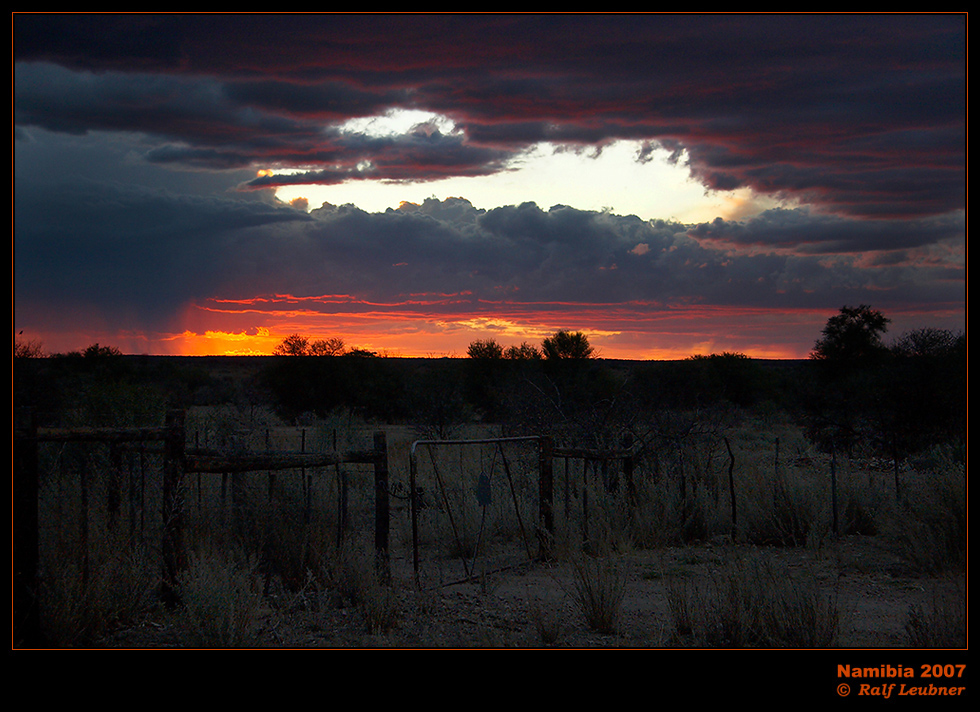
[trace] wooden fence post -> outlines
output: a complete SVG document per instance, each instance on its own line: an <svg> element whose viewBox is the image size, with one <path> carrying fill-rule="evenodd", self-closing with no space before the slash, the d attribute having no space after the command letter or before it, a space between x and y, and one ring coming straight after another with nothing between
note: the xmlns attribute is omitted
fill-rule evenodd
<svg viewBox="0 0 980 712"><path fill-rule="evenodd" d="M15 432L13 472L13 592L13 646L35 647L42 644L37 595L37 577L39 554L38 511L38 464L36 415L28 410Z"/></svg>
<svg viewBox="0 0 980 712"><path fill-rule="evenodd" d="M374 435L374 454L375 496L375 540L376 562L378 569L383 581L387 581L390 575L389 566L389 476L386 437L385 431L377 431Z"/></svg>
<svg viewBox="0 0 980 712"><path fill-rule="evenodd" d="M183 534L183 481L184 459L184 427L185 417L183 411L169 411L166 417L167 434L164 447L162 516L163 520L162 548L163 560L163 596L166 603L172 606L178 602L177 590L179 573L186 568Z"/></svg>
<svg viewBox="0 0 980 712"><path fill-rule="evenodd" d="M539 439L539 526L538 535L540 551L539 556L544 559L550 558L554 534L553 492L554 488L553 479L553 442L551 437L544 436Z"/></svg>
<svg viewBox="0 0 980 712"><path fill-rule="evenodd" d="M339 460L335 465L335 471L337 491L337 520L336 545L338 549L341 547L348 528L349 511L348 494L348 483L347 474ZM337 432L335 428L332 434L332 446L334 453L338 452Z"/></svg>

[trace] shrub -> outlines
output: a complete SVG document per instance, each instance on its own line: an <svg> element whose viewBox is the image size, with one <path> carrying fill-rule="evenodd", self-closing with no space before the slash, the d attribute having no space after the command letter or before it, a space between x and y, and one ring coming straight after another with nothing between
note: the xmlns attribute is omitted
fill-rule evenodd
<svg viewBox="0 0 980 712"><path fill-rule="evenodd" d="M503 357L504 350L502 346L493 339L487 339L485 340L477 340L470 343L467 352L468 356L473 359L499 359Z"/></svg>
<svg viewBox="0 0 980 712"><path fill-rule="evenodd" d="M54 646L90 645L97 642L117 629L131 623L153 607L156 578L150 557L143 551L123 548L120 553L98 562L93 562L88 573L84 572L77 552L60 558L45 578L41 596L42 624L45 635Z"/></svg>
<svg viewBox="0 0 980 712"><path fill-rule="evenodd" d="M529 603L529 616L533 624L539 640L544 646L551 646L557 644L561 637L562 631L560 620L557 614L551 607L544 605L536 599L531 599Z"/></svg>
<svg viewBox="0 0 980 712"><path fill-rule="evenodd" d="M903 500L888 525L888 532L896 542L904 559L918 573L935 574L965 568L967 556L967 518L966 475L962 465L950 464L927 472L918 473L903 489Z"/></svg>
<svg viewBox="0 0 980 712"><path fill-rule="evenodd" d="M965 594L961 591L953 596L934 596L928 608L920 604L910 605L904 627L910 648L965 648L967 644L966 633L966 605Z"/></svg>
<svg viewBox="0 0 980 712"><path fill-rule="evenodd" d="M184 638L190 647L247 647L255 643L253 627L261 601L257 575L257 561L251 557L235 557L216 551L206 551L190 554L188 569L179 577L179 592L183 607L181 619Z"/></svg>
<svg viewBox="0 0 980 712"><path fill-rule="evenodd" d="M839 614L835 595L824 595L813 576L793 577L787 569L776 570L769 562L753 559L737 561L727 567L704 590L673 584L668 586L668 602L676 632L680 635L693 635L694 644L709 647L821 648L836 646L839 632Z"/></svg>
<svg viewBox="0 0 980 712"><path fill-rule="evenodd" d="M572 332L565 330L559 330L542 342L541 351L546 359L553 360L569 359L578 360L592 358L596 356L594 347L589 344L588 338L583 332Z"/></svg>
<svg viewBox="0 0 980 712"><path fill-rule="evenodd" d="M363 614L366 632L373 635L384 634L388 632L395 626L398 616L397 600L393 588L380 577L373 554L361 553L349 541L344 543L338 552L330 575L337 594L337 603L341 606L351 605L360 608Z"/></svg>
<svg viewBox="0 0 980 712"><path fill-rule="evenodd" d="M590 628L601 633L615 633L619 627L626 582L624 574L613 558L609 556L595 557L582 554L571 557L572 581L571 595Z"/></svg>

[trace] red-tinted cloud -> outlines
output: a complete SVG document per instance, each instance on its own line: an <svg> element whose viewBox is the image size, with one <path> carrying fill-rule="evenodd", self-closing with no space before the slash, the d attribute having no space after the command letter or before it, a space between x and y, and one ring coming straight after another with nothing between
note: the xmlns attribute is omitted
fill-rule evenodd
<svg viewBox="0 0 980 712"><path fill-rule="evenodd" d="M450 175L481 175L506 168L507 160L539 140L595 145L624 137L686 148L693 175L715 190L749 186L759 192L789 196L845 214L879 216L931 215L965 207L965 16L959 15L706 15L565 15L519 16L417 15L71 16L17 15L14 24L16 123L62 130L132 130L174 143L150 154L157 159L220 167L249 164L291 166L308 170L300 180L331 182L345 178L433 179ZM422 138L417 132L386 141L332 134L326 125L395 107L426 109L452 117L460 135ZM27 62L54 62L67 68L28 67Z"/></svg>

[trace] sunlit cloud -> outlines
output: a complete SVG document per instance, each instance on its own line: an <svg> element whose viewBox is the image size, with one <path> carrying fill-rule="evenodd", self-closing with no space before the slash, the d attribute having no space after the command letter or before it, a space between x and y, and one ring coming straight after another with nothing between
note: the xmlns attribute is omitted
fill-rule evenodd
<svg viewBox="0 0 980 712"><path fill-rule="evenodd" d="M268 355L282 339L283 335L274 335L266 328L257 328L253 334L243 332L235 333L209 330L202 334L198 334L188 331L171 337L165 340L176 346L176 354L198 356L211 355L226 355L230 356L247 355Z"/></svg>
<svg viewBox="0 0 980 712"><path fill-rule="evenodd" d="M327 202L334 205L353 204L371 212L381 212L423 202L426 198L464 195L477 205L511 205L531 201L545 207L562 203L589 210L605 210L624 215L636 215L644 219L665 218L682 222L698 222L715 218L738 219L752 216L767 208L794 203L754 194L749 188L736 191L710 191L691 177L688 167L670 162L666 150L647 150L647 160L638 160L643 148L642 142L620 141L607 146L600 154L566 151L555 145L537 144L513 159L506 170L492 175L435 179L415 182L353 178L327 185L317 183L276 187L276 196L287 203L302 197L313 208ZM289 170L284 175L299 175L300 170Z"/></svg>

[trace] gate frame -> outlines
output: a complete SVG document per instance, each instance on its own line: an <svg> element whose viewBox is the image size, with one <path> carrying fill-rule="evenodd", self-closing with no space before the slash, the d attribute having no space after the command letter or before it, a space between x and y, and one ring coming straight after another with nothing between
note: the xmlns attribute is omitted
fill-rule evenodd
<svg viewBox="0 0 980 712"><path fill-rule="evenodd" d="M539 547L537 560L546 560L551 557L554 534L553 503L553 463L554 451L552 438L548 436L533 435L495 438L460 439L452 440L416 440L411 445L409 453L409 487L412 528L413 560L413 568L416 585L420 584L419 546L417 472L417 446L495 444L499 446L507 442L527 442L534 441L538 443L538 495L539 503L538 510L539 520L536 530Z"/></svg>

